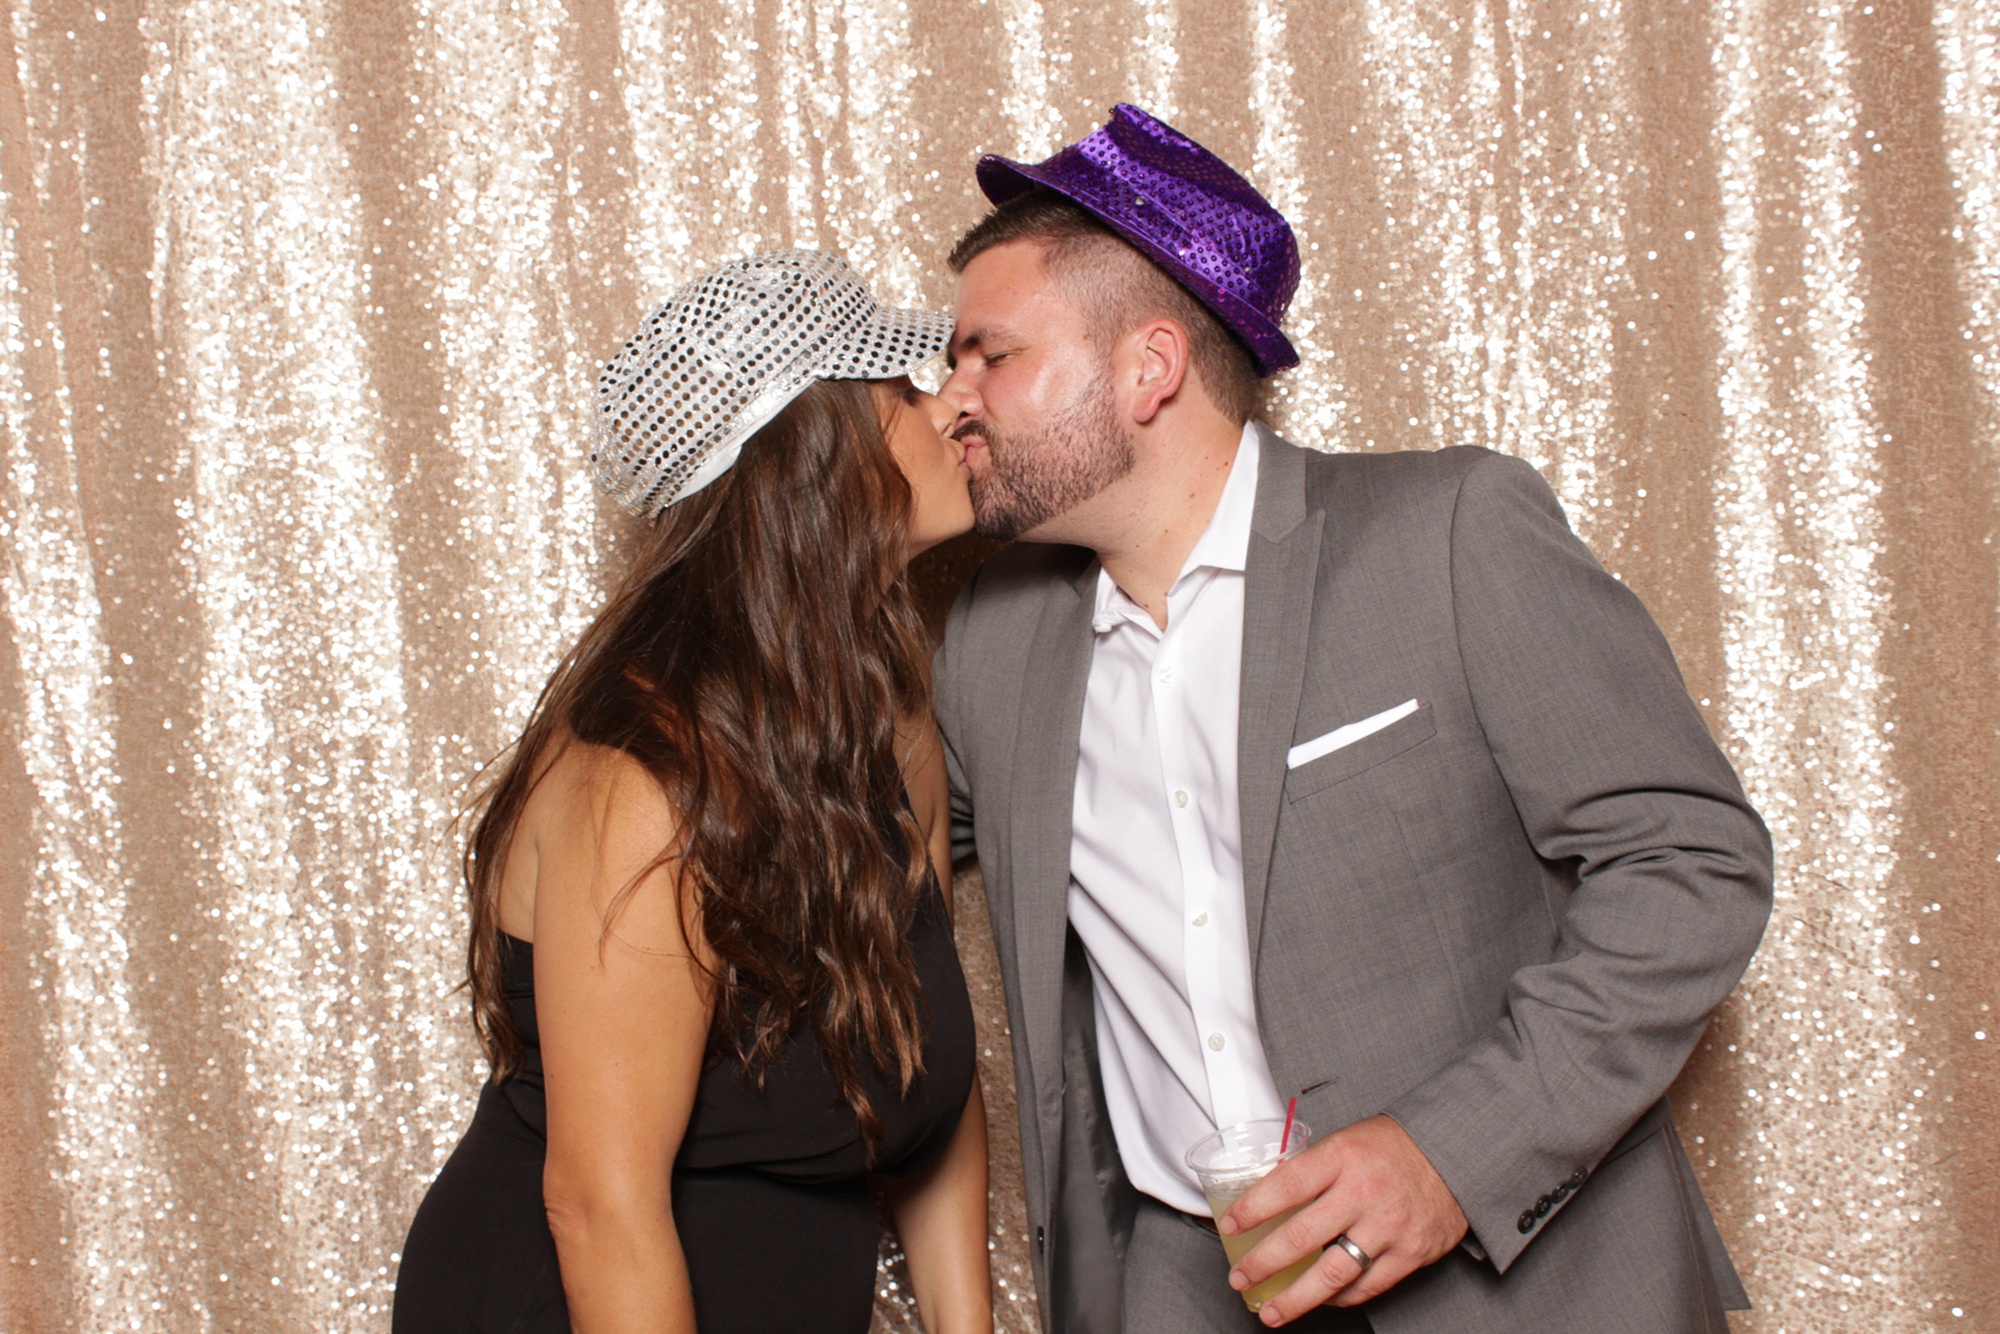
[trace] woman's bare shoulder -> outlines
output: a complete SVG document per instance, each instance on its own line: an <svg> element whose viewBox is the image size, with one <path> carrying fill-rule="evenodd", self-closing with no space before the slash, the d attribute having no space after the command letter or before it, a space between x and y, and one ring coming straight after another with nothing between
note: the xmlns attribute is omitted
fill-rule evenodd
<svg viewBox="0 0 2000 1334"><path fill-rule="evenodd" d="M521 832L533 849L533 911L538 935L545 933L556 915L580 914L599 928L615 917L614 936L645 949L685 949L679 892L679 866L671 854L678 827L673 807L660 783L640 761L623 751L569 739L547 761L522 816Z"/></svg>
<svg viewBox="0 0 2000 1334"><path fill-rule="evenodd" d="M658 847L674 828L673 809L664 789L646 766L628 752L563 736L551 745L523 812L522 825L542 844L544 835L559 836L565 843L581 839L588 844L617 843L636 835Z"/></svg>

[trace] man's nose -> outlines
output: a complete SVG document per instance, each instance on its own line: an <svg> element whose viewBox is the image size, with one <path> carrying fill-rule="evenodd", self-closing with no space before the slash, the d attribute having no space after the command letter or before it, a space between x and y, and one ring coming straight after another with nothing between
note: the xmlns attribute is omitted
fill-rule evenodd
<svg viewBox="0 0 2000 1334"><path fill-rule="evenodd" d="M936 395L960 415L978 415L979 397L965 366L961 365L953 368Z"/></svg>

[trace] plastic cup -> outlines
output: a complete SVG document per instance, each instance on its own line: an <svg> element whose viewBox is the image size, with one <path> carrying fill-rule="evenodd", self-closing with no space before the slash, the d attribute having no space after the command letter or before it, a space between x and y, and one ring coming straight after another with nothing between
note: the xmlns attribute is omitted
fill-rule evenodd
<svg viewBox="0 0 2000 1334"><path fill-rule="evenodd" d="M1286 1141L1284 1118L1257 1119L1227 1126L1203 1138L1188 1150L1184 1159L1197 1176L1214 1218L1219 1222L1230 1207L1282 1160L1295 1156L1311 1142L1311 1129L1294 1118ZM1319 1247L1284 1269L1251 1286L1240 1294L1252 1313L1299 1278L1324 1254ZM1218 1234L1231 1266L1305 1206L1300 1204L1236 1235Z"/></svg>

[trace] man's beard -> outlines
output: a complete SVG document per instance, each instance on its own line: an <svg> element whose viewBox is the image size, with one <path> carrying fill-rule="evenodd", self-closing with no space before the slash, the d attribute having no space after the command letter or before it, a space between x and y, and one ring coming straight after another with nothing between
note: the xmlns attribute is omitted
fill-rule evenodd
<svg viewBox="0 0 2000 1334"><path fill-rule="evenodd" d="M1038 433L1002 435L984 421L958 433L984 436L988 465L984 477L974 474L970 484L975 533L991 539L1012 540L1075 508L1131 472L1136 454L1115 410L1109 376L1101 372L1067 408L1053 415Z"/></svg>

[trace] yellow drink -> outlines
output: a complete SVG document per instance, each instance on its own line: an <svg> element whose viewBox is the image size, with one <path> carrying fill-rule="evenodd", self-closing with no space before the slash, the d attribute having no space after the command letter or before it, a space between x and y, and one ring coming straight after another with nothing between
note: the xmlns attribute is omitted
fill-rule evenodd
<svg viewBox="0 0 2000 1334"><path fill-rule="evenodd" d="M1277 1295L1305 1273L1325 1253L1320 1247L1301 1257L1298 1261L1242 1291L1240 1295L1253 1313L1259 1311L1264 1303ZM1304 1204L1280 1213L1251 1229L1234 1235L1219 1234L1231 1266L1235 1265L1268 1235L1296 1214ZM1239 1196L1222 1199L1210 1194L1208 1201L1213 1217L1219 1221Z"/></svg>
<svg viewBox="0 0 2000 1334"><path fill-rule="evenodd" d="M1302 1151L1311 1142L1312 1130L1296 1120L1258 1119L1225 1126L1188 1149L1185 1160L1196 1176L1214 1217L1219 1222L1228 1209L1282 1161ZM1300 1277L1324 1254L1321 1247L1239 1294L1253 1313ZM1218 1234L1232 1266L1304 1205L1284 1211L1256 1227L1234 1236Z"/></svg>

